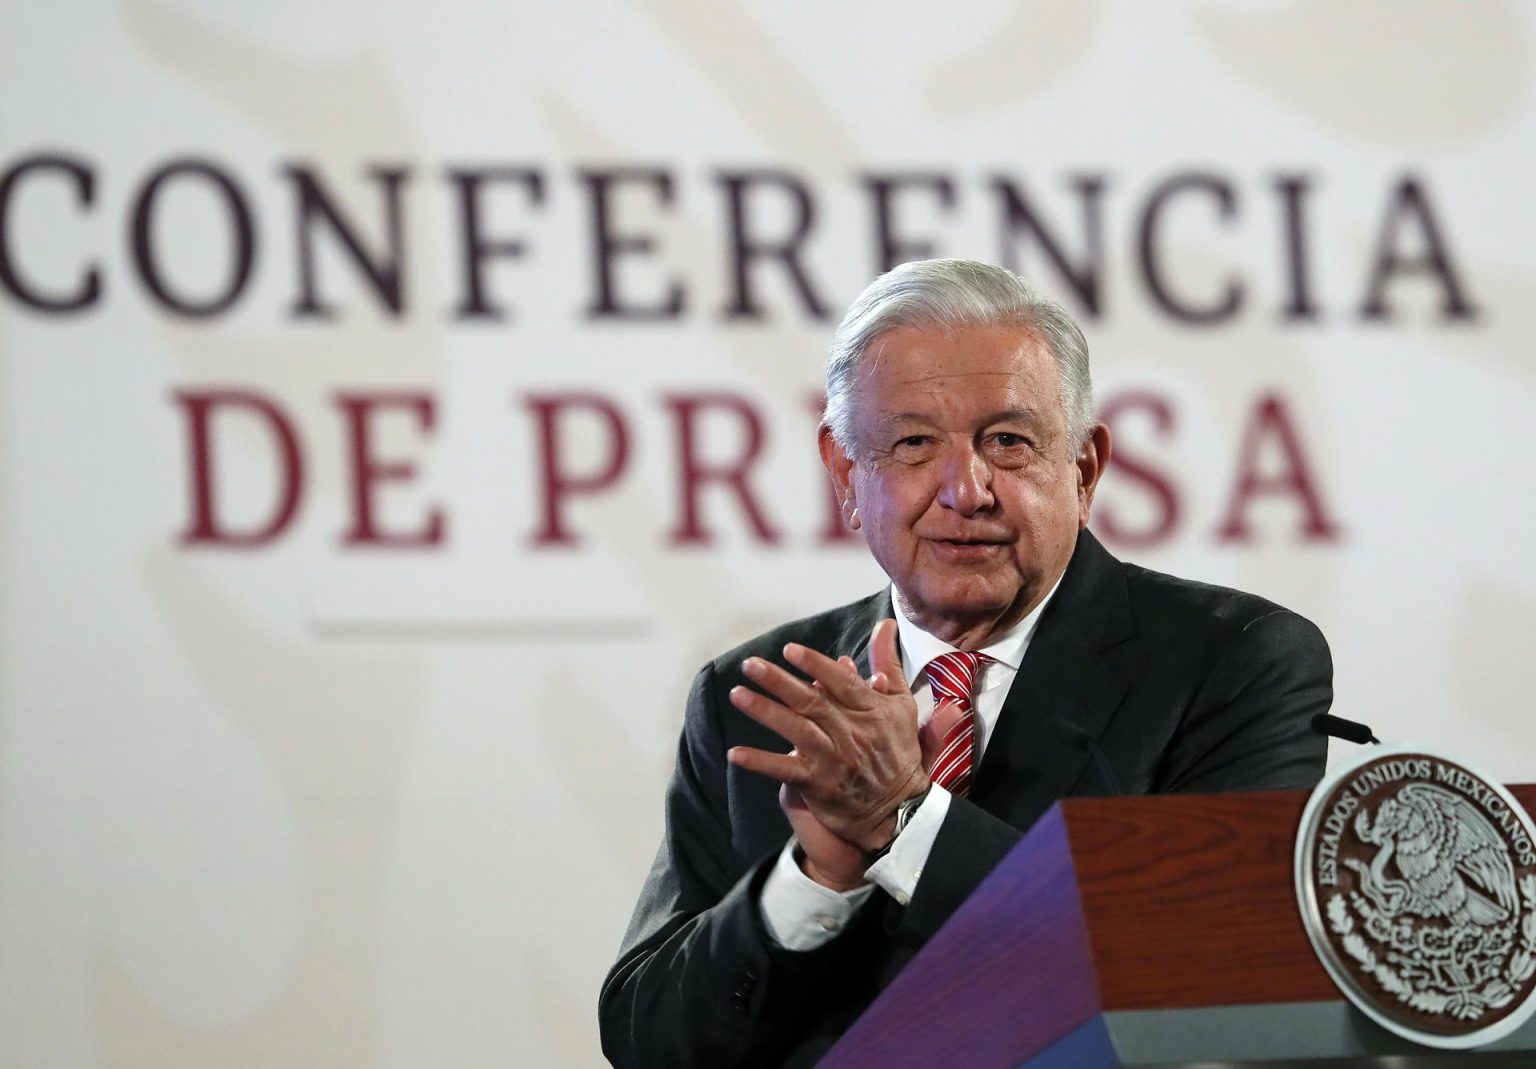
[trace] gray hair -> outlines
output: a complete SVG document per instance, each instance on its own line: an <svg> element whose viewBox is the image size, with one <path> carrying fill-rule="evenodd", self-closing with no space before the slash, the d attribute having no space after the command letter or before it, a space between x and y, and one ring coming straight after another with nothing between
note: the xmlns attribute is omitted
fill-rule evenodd
<svg viewBox="0 0 1536 1069"><path fill-rule="evenodd" d="M1061 398L1068 435L1074 449L1086 440L1095 425L1087 343L1079 327L1059 303L1036 293L1023 278L1007 269L973 260L933 259L903 263L875 279L857 298L834 333L826 374L826 402L824 420L835 440L850 455L855 455L855 375L867 351L883 335L904 327L960 328L1017 325L1038 335L1057 364Z"/></svg>

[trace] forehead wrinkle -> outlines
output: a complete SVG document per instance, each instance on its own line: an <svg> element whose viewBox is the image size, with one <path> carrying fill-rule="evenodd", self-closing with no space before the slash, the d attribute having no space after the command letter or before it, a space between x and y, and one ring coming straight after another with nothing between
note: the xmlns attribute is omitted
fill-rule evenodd
<svg viewBox="0 0 1536 1069"><path fill-rule="evenodd" d="M1048 426L1051 422L1051 413L1037 408L1013 408L999 410L986 415L981 421L982 425L990 425L999 423L1016 422L1032 425L1039 425Z"/></svg>
<svg viewBox="0 0 1536 1069"><path fill-rule="evenodd" d="M899 334L936 335L945 343L969 330L991 330L986 327L952 329L931 325L902 326L873 338L852 370L850 380L851 445L866 447L870 443L856 441L864 435L879 437L892 432L899 423L932 427L941 425L947 400L968 381L985 380L984 388L1002 405L987 416L987 423L1017 418L1032 426L1051 430L1054 412L1035 404L1037 368L956 367L958 361L942 360L921 370L908 368L904 377L894 375L904 356L915 355L909 350L893 351L889 343ZM923 410L904 409L897 413L880 412L870 395L875 380L883 378L885 389L907 392L906 402L922 404ZM1031 331L1025 331L1020 343L1042 352L1044 343ZM1050 385L1052 398L1059 403L1061 386L1055 375ZM1025 402L1020 408L1008 407L1010 402ZM914 354L922 361L924 344Z"/></svg>
<svg viewBox="0 0 1536 1069"><path fill-rule="evenodd" d="M941 366L917 371L909 371L900 378L892 377L891 386L908 387L946 381L989 380L993 388L1002 389L1022 388L1025 384L1020 381L1021 377L1017 371L992 368L976 368L964 369L951 366Z"/></svg>
<svg viewBox="0 0 1536 1069"><path fill-rule="evenodd" d="M984 414L975 424L979 426L989 426L1001 423L1015 422L1033 426L1038 425L1048 426L1050 422L1049 413L1035 408L1011 408L997 410ZM883 414L878 421L880 427L893 427L916 424L935 426L942 424L942 416L929 412L909 410L899 412Z"/></svg>
<svg viewBox="0 0 1536 1069"><path fill-rule="evenodd" d="M865 386L880 370L889 368L892 363L887 347L892 335L908 331L923 333L936 332L945 342L953 338L955 331L933 327L904 327L884 333L870 343L854 370L853 381L859 387ZM1017 371L992 368L958 368L950 364L939 364L920 373L912 373L892 381L892 385L911 385L939 379L999 378L1011 381L1020 378Z"/></svg>

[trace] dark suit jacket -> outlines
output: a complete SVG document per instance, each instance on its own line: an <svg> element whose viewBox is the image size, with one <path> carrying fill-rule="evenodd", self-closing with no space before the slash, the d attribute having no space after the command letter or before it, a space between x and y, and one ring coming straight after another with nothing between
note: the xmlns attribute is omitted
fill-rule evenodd
<svg viewBox="0 0 1536 1069"><path fill-rule="evenodd" d="M787 751L789 744L734 709L726 698L747 655L777 660L789 640L866 665L870 630L892 611L887 593L775 629L703 667L690 692L676 770L667 794L665 836L599 1003L604 1051L615 1066L654 1068L813 1064L1055 800L1068 795L1311 788L1322 776L1327 741L1310 730L1310 718L1331 705L1331 663L1326 642L1312 623L1261 598L1121 564L1084 531L1055 596L1045 609L965 799L954 799L908 908L877 890L845 931L817 951L791 952L773 945L759 913L758 890L791 832L777 804L777 784L729 765L724 753L735 744Z"/></svg>

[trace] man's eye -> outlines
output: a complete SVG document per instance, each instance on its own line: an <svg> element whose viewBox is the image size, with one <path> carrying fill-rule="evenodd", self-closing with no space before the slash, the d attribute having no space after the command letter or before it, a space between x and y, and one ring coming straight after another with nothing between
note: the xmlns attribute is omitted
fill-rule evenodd
<svg viewBox="0 0 1536 1069"><path fill-rule="evenodd" d="M925 462L934 455L934 440L926 435L909 435L895 440L889 452L890 456L897 461L908 464L919 464Z"/></svg>
<svg viewBox="0 0 1536 1069"><path fill-rule="evenodd" d="M1000 432L994 436L994 440L997 445L1003 448L1012 448L1024 445L1026 441L1023 436L1008 432Z"/></svg>

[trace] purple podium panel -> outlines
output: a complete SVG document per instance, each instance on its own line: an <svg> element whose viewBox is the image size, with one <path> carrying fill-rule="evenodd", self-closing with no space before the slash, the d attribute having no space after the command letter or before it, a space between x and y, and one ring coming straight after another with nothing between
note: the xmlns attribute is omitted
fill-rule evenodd
<svg viewBox="0 0 1536 1069"><path fill-rule="evenodd" d="M823 1059L821 1069L898 1069L903 1066L965 1065L970 1069L1015 1069L1101 1012L1099 993L1063 812L1058 803L1037 823Z"/></svg>

